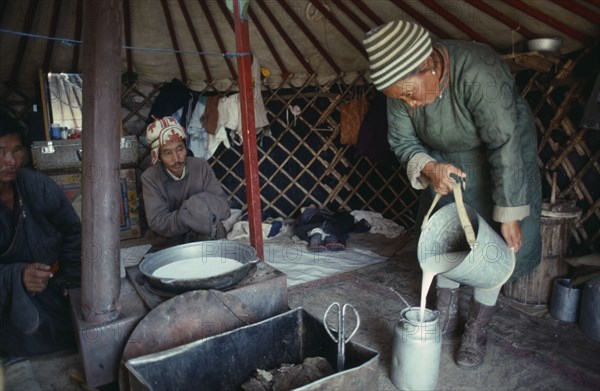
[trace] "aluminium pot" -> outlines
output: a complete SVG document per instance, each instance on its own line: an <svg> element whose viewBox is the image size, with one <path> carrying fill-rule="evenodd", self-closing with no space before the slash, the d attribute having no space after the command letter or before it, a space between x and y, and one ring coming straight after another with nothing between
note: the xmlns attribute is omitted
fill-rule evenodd
<svg viewBox="0 0 600 391"><path fill-rule="evenodd" d="M153 253L145 255L139 265L139 269L148 280L150 284L159 289L179 293L193 290L208 289L225 289L235 284L244 278L249 272L260 260L257 256L254 248L248 245L233 241L225 240L215 240L190 243L176 246ZM174 262L195 258L207 258L209 257L219 257L232 259L241 263L238 268L224 273L201 278L161 278L152 274L159 268Z"/></svg>

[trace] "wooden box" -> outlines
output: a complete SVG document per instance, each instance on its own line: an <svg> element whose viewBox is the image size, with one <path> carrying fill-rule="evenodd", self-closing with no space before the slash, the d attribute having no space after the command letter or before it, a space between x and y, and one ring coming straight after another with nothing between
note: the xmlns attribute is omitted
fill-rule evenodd
<svg viewBox="0 0 600 391"><path fill-rule="evenodd" d="M35 169L41 171L74 170L81 168L82 152L82 139L74 139L70 140L35 141L31 147L33 163ZM131 166L138 164L139 152L139 143L136 136L127 136L121 138L120 145L120 164L123 166Z"/></svg>
<svg viewBox="0 0 600 391"><path fill-rule="evenodd" d="M136 171L132 168L121 170L120 175L121 203L120 201L120 232L121 240L137 238L141 237L139 212L140 204L137 190ZM82 215L81 180L81 173L77 172L72 172L66 173L62 173L49 175L63 190L71 202L75 210L81 219Z"/></svg>

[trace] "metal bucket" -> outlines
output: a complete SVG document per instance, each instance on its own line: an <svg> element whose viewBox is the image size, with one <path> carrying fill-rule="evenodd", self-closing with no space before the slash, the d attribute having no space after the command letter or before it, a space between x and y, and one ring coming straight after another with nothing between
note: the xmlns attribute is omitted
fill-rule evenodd
<svg viewBox="0 0 600 391"><path fill-rule="evenodd" d="M583 288L579 316L579 327L583 334L597 341L600 341L600 278L595 278L586 282Z"/></svg>
<svg viewBox="0 0 600 391"><path fill-rule="evenodd" d="M577 319L577 315L580 301L581 289L576 287L569 287L570 279L566 278L558 278L554 280L550 305L550 312L551 316L558 320L566 322L575 322Z"/></svg>
<svg viewBox="0 0 600 391"><path fill-rule="evenodd" d="M436 388L438 379L442 345L442 340L439 325L439 315L436 311L425 309L424 322L420 322L420 307L408 307L401 311L401 320L395 325L391 374L391 381L398 388L402 390L432 390Z"/></svg>
<svg viewBox="0 0 600 391"><path fill-rule="evenodd" d="M318 356L323 357L334 367L337 359L337 344L329 337L322 323L300 307L262 321L214 336L201 339L178 347L128 360L125 364L127 370L128 382L132 391L165 390L240 390L241 385L258 369L268 370L285 364L300 363L306 358ZM357 390L377 389L379 372L378 368L379 352L354 342L348 342L345 346L345 365L344 370L298 388L303 391L332 390Z"/></svg>
<svg viewBox="0 0 600 391"><path fill-rule="evenodd" d="M446 278L469 286L487 289L497 288L506 282L510 277L514 269L515 263L514 252L508 248L505 242L472 207L464 204L469 219L475 232L476 244L471 248L467 241L458 215L456 203L451 203L437 210L423 228L418 243L417 254L420 262L450 262L450 270L441 274ZM462 252L467 254L464 256L456 255Z"/></svg>

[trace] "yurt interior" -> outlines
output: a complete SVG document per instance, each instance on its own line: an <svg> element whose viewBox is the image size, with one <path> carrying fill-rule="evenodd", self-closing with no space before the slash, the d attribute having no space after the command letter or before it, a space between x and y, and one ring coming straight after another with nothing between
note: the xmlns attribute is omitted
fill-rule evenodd
<svg viewBox="0 0 600 391"><path fill-rule="evenodd" d="M0 322L0 390L596 390L600 389L600 1L592 0L0 0Z"/></svg>

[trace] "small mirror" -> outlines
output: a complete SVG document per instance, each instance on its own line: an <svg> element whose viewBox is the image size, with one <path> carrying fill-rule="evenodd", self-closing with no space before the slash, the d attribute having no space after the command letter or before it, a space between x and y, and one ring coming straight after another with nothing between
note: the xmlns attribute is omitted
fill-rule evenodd
<svg viewBox="0 0 600 391"><path fill-rule="evenodd" d="M81 130L82 126L82 75L74 73L56 73L50 72L39 76L44 80L41 80L44 113L45 117L45 124L47 139L64 139L74 134L78 134Z"/></svg>
<svg viewBox="0 0 600 391"><path fill-rule="evenodd" d="M58 124L61 128L65 127L69 129L81 129L82 123L82 78L80 74L66 73L48 73L47 77L48 81L48 95L51 118L51 123Z"/></svg>

